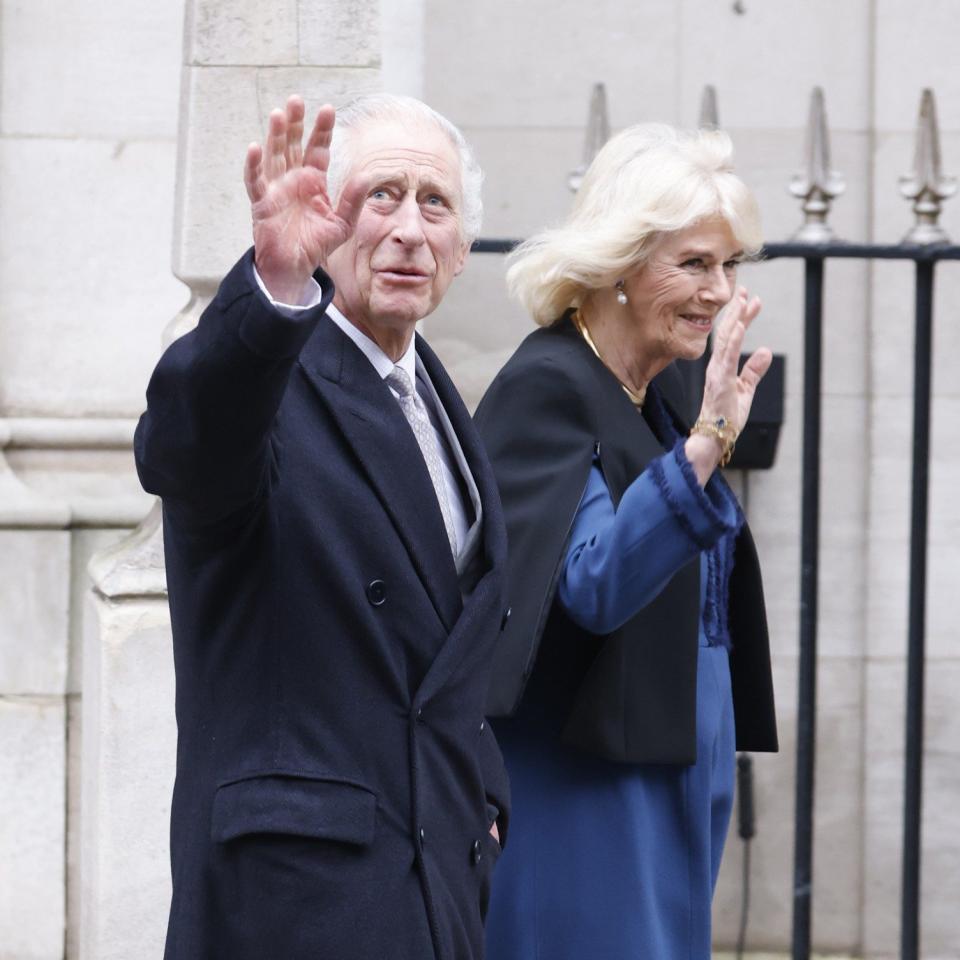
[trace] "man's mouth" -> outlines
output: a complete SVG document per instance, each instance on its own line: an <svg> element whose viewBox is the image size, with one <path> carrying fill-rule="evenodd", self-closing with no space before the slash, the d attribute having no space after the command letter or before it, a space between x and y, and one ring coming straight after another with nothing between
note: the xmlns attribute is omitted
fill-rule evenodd
<svg viewBox="0 0 960 960"><path fill-rule="evenodd" d="M429 280L429 274L424 271L414 267L397 265L385 268L378 268L377 273L387 280L392 282L405 283L417 283Z"/></svg>

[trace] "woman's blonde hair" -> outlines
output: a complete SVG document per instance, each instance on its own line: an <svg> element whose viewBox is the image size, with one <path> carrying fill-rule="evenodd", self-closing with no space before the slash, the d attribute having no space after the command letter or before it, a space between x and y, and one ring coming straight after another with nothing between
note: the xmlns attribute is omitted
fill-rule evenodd
<svg viewBox="0 0 960 960"><path fill-rule="evenodd" d="M612 285L641 265L659 237L716 217L725 220L747 256L757 253L762 243L759 212L756 201L744 183L732 171L733 148L729 137L721 131L682 131L663 124L642 124L625 129L608 141L588 168L568 219L560 226L542 231L519 246L508 258L507 282L510 292L521 301L538 325L551 325L570 307L579 306L590 292Z"/></svg>

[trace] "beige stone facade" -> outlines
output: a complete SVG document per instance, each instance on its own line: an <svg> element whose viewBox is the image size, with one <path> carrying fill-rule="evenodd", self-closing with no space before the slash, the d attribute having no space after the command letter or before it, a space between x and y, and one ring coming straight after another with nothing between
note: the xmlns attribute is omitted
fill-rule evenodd
<svg viewBox="0 0 960 960"><path fill-rule="evenodd" d="M960 32L952 4L880 0L792 3L787 0L605 0L589 6L564 0L462 4L444 0L208 0L71 4L63 0L0 0L0 910L0 960L108 960L159 956L169 888L165 844L174 736L170 652L156 520L119 545L152 508L133 472L130 445L147 378L164 340L193 323L218 279L249 243L249 218L239 172L246 143L260 136L266 111L296 89L315 105L377 88L420 95L466 130L486 171L484 236L521 236L561 216L569 204L567 175L580 161L590 86L606 82L614 128L645 119L694 125L704 83L717 86L721 121L736 141L739 170L760 198L768 239L786 239L801 222L799 205L784 189L800 164L809 90L825 88L835 166L847 179L830 221L843 239L896 243L913 222L896 180L909 170L921 87L937 91L945 169L960 174L960 76L952 66ZM912 380L912 266L829 262L826 283L814 943L824 953L892 959L898 949ZM758 834L753 851L749 946L784 953L790 934L798 623L802 369L802 266L779 261L745 268L744 280L766 303L751 338L787 355L786 419L775 469L737 479L762 553L772 631L783 752L756 760ZM922 945L927 960L960 959L960 918L956 906L960 858L960 652L953 601L960 568L960 324L960 266L937 267L930 523ZM531 325L504 293L501 257L476 254L440 309L422 325L472 403ZM717 948L734 942L740 906L741 845L731 837L715 906ZM960 241L960 198L946 203L941 223Z"/></svg>

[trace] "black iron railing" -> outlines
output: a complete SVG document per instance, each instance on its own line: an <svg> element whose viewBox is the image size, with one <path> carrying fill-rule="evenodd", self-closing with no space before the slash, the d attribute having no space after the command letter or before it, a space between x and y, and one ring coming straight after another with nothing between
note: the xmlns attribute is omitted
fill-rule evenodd
<svg viewBox="0 0 960 960"><path fill-rule="evenodd" d="M933 288L936 262L960 259L960 245L933 244L927 246L839 243L812 244L791 242L768 244L763 250L759 260L802 259L805 266L801 549L793 921L792 928L792 960L810 960L813 880L813 821L816 745L817 617L820 504L819 499L822 380L823 292L827 259L902 260L915 262L915 314L913 452L911 492L911 515L903 837L901 905L901 960L919 960L921 813L923 758L926 566L928 526ZM519 241L507 239L479 239L472 248L479 253L508 253Z"/></svg>
<svg viewBox="0 0 960 960"><path fill-rule="evenodd" d="M811 949L812 851L815 750L818 556L819 548L819 502L823 293L824 266L827 259L895 259L915 262L915 315L913 435L905 751L905 771L901 906L901 960L919 960L921 812L923 756L926 563L927 552L932 342L932 318L934 267L939 260L960 260L960 246L944 245L917 246L834 243L814 246L783 242L764 249L764 259L797 258L805 260L805 331L801 577L793 927L792 960L809 960Z"/></svg>

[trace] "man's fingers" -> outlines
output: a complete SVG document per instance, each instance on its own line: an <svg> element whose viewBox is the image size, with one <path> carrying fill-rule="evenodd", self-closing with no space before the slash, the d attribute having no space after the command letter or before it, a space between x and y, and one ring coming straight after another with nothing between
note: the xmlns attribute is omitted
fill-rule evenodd
<svg viewBox="0 0 960 960"><path fill-rule="evenodd" d="M767 347L760 347L752 354L745 363L740 373L740 381L752 394L755 390L760 381L770 368L772 361L772 353Z"/></svg>
<svg viewBox="0 0 960 960"><path fill-rule="evenodd" d="M264 150L264 162L265 175L268 180L280 179L286 171L287 125L287 116L284 110L276 109L269 116L268 134Z"/></svg>
<svg viewBox="0 0 960 960"><path fill-rule="evenodd" d="M325 173L329 166L330 146L335 120L335 109L327 103L319 109L303 157L303 163L314 167Z"/></svg>
<svg viewBox="0 0 960 960"><path fill-rule="evenodd" d="M286 159L287 170L301 166L302 161L302 141L304 126L305 107L302 98L297 95L293 95L288 99L286 107L287 126Z"/></svg>
<svg viewBox="0 0 960 960"><path fill-rule="evenodd" d="M343 186L336 206L336 215L344 221L352 231L355 225L367 196L369 185L368 178L355 176L349 179Z"/></svg>
<svg viewBox="0 0 960 960"><path fill-rule="evenodd" d="M267 187L262 168L262 149L258 143L251 143L247 150L244 166L244 180L246 191L251 203L257 203L263 198L267 191Z"/></svg>

